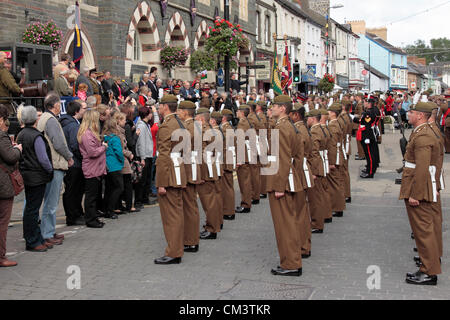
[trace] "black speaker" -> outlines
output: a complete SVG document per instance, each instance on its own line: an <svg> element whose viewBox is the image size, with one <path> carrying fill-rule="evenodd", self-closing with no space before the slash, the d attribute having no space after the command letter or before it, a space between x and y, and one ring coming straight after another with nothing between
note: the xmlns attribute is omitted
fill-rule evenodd
<svg viewBox="0 0 450 320"><path fill-rule="evenodd" d="M32 81L45 80L49 80L53 79L52 58L51 54L43 53L39 53L35 54L28 54L28 72L29 80Z"/></svg>

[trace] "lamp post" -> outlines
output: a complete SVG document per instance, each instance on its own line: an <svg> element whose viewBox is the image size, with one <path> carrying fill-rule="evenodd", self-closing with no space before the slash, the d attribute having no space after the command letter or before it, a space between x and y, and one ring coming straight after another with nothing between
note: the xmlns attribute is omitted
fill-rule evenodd
<svg viewBox="0 0 450 320"><path fill-rule="evenodd" d="M225 73L224 75L225 79L225 92L228 94L230 90L230 57L228 53L225 57L224 65ZM230 5L230 0L224 0L224 19L228 21L229 21L230 15L230 8L229 3Z"/></svg>
<svg viewBox="0 0 450 320"><path fill-rule="evenodd" d="M338 5L330 6L327 9L327 37L326 44L327 52L326 59L327 57L326 63L327 65L326 70L327 68L327 73L329 73L329 54L330 50L329 39L330 29L329 25L330 19L330 10L333 9L343 8L344 6L341 4L336 4Z"/></svg>

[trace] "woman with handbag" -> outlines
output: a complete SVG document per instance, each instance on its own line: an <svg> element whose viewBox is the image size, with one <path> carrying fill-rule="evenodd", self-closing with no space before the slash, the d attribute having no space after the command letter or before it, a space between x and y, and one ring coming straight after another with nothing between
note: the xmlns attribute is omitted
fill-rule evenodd
<svg viewBox="0 0 450 320"><path fill-rule="evenodd" d="M6 123L8 119L8 110L6 106L0 104L0 178L2 182L0 185L0 267L12 267L17 265L17 263L13 261L9 261L6 257L6 241L8 226L10 220L13 204L13 200L16 193L12 182L9 176L11 172L13 172L21 156L22 146L20 145L13 145L10 138L7 133L8 129Z"/></svg>
<svg viewBox="0 0 450 320"><path fill-rule="evenodd" d="M21 117L22 121L25 126L19 134L17 138L18 143L23 145L23 154L20 163L20 171L23 177L25 188L25 207L23 215L23 228L27 251L38 252L44 252L54 247L51 243L44 240L41 234L39 223L39 211L45 195L46 187L47 183L53 179L53 171L51 151L47 140L42 133L36 129L36 125L38 117L36 109L32 106L22 107Z"/></svg>

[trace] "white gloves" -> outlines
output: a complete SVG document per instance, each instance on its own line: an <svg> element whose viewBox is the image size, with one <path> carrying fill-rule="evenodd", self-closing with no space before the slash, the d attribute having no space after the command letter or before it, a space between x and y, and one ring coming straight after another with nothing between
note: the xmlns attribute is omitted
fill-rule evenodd
<svg viewBox="0 0 450 320"><path fill-rule="evenodd" d="M366 139L365 142L365 144L370 144L370 139Z"/></svg>

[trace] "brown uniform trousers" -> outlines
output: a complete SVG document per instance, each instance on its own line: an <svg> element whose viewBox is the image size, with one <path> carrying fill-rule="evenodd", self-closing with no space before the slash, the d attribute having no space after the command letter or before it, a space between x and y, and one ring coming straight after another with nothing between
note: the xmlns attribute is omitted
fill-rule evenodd
<svg viewBox="0 0 450 320"><path fill-rule="evenodd" d="M187 185L182 194L183 201L184 223L184 245L191 246L199 245L199 232L200 218L197 197L197 192L196 185L201 184L201 172L200 165L198 165L200 159L197 157L196 161L197 165L196 180L193 180L192 163L190 162L185 164L185 168L187 181ZM188 119L184 122L186 129L190 132L191 138L191 150L194 146L194 131L201 129L195 127L193 119ZM188 156L189 160L190 156Z"/></svg>
<svg viewBox="0 0 450 320"><path fill-rule="evenodd" d="M332 212L340 212L344 211L346 207L345 202L344 190L343 177L343 167L344 159L341 144L342 146L342 132L337 121L338 120L331 120L328 126L331 137L330 141L328 145L328 157L330 166L335 164L336 168L334 169L330 169L330 172L327 176L329 184L329 190L331 202Z"/></svg>
<svg viewBox="0 0 450 320"><path fill-rule="evenodd" d="M221 183L216 169L214 156L211 160L213 161L211 176L204 156L201 166L201 176L204 183L197 185L197 191L206 216L206 222L204 226L205 230L212 233L216 233L220 232L220 226L223 218L222 211L222 198L220 193L221 189L220 184ZM203 150L205 155L205 149L209 144L214 143L214 138L209 142L203 141ZM203 127L203 134L205 134L211 127L204 124Z"/></svg>
<svg viewBox="0 0 450 320"><path fill-rule="evenodd" d="M302 184L305 191L296 193L296 207L299 211L301 228L300 233L302 244L302 254L311 254L311 219L309 203L306 197L308 191L314 188L315 184L312 175L311 163L310 162L312 158L312 141L311 136L303 121L295 123L295 125L301 135L304 153L299 160L299 162L296 167L299 172L302 179ZM303 158L307 158L307 164L308 170L305 172ZM308 175L310 183L308 187L306 175Z"/></svg>
<svg viewBox="0 0 450 320"><path fill-rule="evenodd" d="M330 200L328 192L328 185L324 163L320 154L321 151L326 150L327 144L327 138L325 130L319 124L311 127L312 145L312 158L311 162L312 166L312 172L316 177L313 188L307 190L307 194L311 219L311 228L323 230L324 228L324 219L332 215Z"/></svg>
<svg viewBox="0 0 450 320"><path fill-rule="evenodd" d="M252 191L252 200L260 200L261 188L261 167L260 163L256 164L250 164L251 177ZM253 112L249 114L248 119L251 124L252 128L256 129L256 134L259 135L259 130L265 128L261 118Z"/></svg>
<svg viewBox="0 0 450 320"><path fill-rule="evenodd" d="M164 122L158 130L157 138L157 142L159 154L156 163L156 187L163 187L167 190L165 195L158 194L158 200L164 232L167 243L167 247L164 255L173 258L183 257L184 251L184 217L182 193L182 189L186 187L186 180L185 167L182 163L182 158L177 159L181 162L179 168L181 183L177 183L175 166L171 156L171 152L179 142L177 141L171 141L171 136L174 131L180 129L181 126L177 119L175 114L171 114L164 117Z"/></svg>
<svg viewBox="0 0 450 320"><path fill-rule="evenodd" d="M431 127L427 124L422 124L415 129L411 135L407 148L405 159L408 163L415 164L415 168L410 168L406 166L403 171L402 182L400 193L400 200L404 199L407 212L411 227L414 234L417 249L422 262L421 271L429 275L437 275L441 273L440 258L440 235L442 228L442 221L439 212L436 208L439 204L439 196L434 200L433 185L429 170L430 166L435 166L438 171L442 166L439 143ZM413 208L408 201L410 197L415 199L420 202L419 206ZM435 176L437 188L439 188L438 178Z"/></svg>
<svg viewBox="0 0 450 320"><path fill-rule="evenodd" d="M280 149L278 163L279 161L279 169L277 173L267 177L267 189L272 217L280 260L280 264L281 268L289 270L296 270L302 268L301 250L302 242L300 231L300 212L305 210L301 210L297 199L300 199L296 193L304 193L304 189L298 171L294 169L293 160L303 154L303 144L298 142L301 136L296 134L294 127L286 115L278 120L275 129L280 130L280 138L279 145ZM283 197L278 200L275 196L275 192L285 193ZM293 189L291 187L289 180L291 169L292 173Z"/></svg>
<svg viewBox="0 0 450 320"><path fill-rule="evenodd" d="M252 204L252 197L253 193L251 176L252 172L251 165L249 164L250 158L249 160L247 154L247 150L245 147L245 163L239 164L237 170L237 174L238 180L241 196L241 206L245 208L251 208ZM237 128L238 130L241 129L245 132L251 128L249 120L246 118L244 118L239 121Z"/></svg>
<svg viewBox="0 0 450 320"><path fill-rule="evenodd" d="M224 148L224 166L223 175L221 179L222 183L223 205L223 215L235 215L235 202L234 179L233 173L234 171L232 161L233 154L227 149L226 141L225 139ZM227 130L233 130L232 126L227 122L222 124L221 128L226 138L227 136Z"/></svg>

